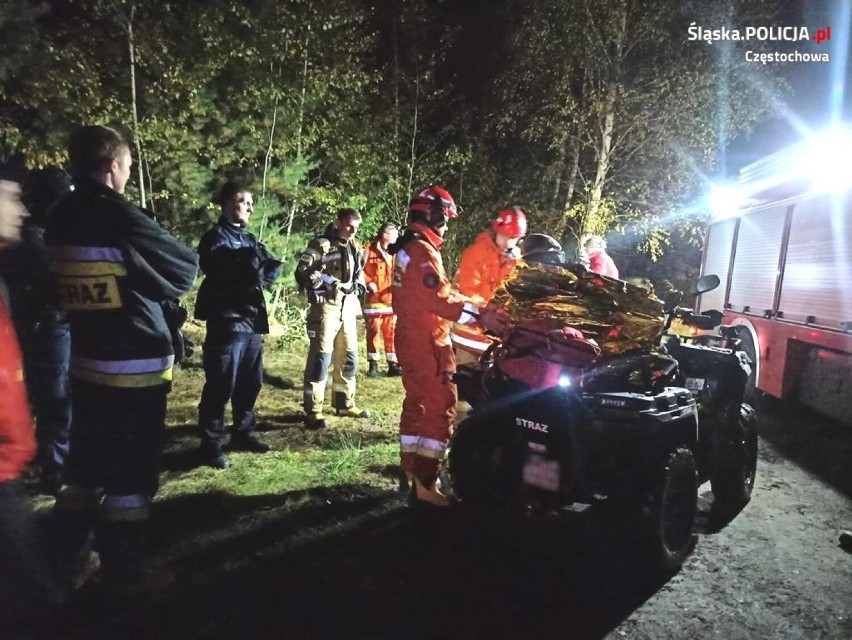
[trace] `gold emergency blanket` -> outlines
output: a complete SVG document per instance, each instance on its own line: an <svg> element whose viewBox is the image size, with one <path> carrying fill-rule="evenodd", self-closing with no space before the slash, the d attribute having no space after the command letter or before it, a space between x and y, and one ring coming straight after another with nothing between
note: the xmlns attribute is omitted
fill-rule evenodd
<svg viewBox="0 0 852 640"><path fill-rule="evenodd" d="M654 349L658 344L664 322L663 303L645 289L625 282L578 269L520 264L494 295L490 309L496 311L484 325L498 335L506 335L507 330L534 321L545 321L555 327L567 325L581 331L586 339L595 339L603 355L614 355L632 349Z"/></svg>

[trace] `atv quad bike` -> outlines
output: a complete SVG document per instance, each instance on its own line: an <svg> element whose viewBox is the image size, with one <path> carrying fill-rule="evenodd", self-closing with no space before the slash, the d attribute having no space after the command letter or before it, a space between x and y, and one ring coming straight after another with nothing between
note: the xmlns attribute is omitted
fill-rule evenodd
<svg viewBox="0 0 852 640"><path fill-rule="evenodd" d="M586 346L558 349L550 333L543 345L514 349L512 333L493 352L481 378L482 400L458 427L449 446L448 467L453 489L461 503L488 506L524 516L557 515L571 511L578 503L619 514L648 562L667 573L678 570L692 546L699 483L709 479L720 507L732 515L750 499L756 461L756 435L753 410L742 402L749 363L733 342L728 349L694 344L665 332L675 316L684 323L717 324L722 314L697 316L677 305L683 296L668 301L659 349L628 349L612 355L602 353L592 356ZM547 367L563 372L545 384L506 375L512 358L552 358ZM720 283L716 275L700 279L696 293L709 291Z"/></svg>

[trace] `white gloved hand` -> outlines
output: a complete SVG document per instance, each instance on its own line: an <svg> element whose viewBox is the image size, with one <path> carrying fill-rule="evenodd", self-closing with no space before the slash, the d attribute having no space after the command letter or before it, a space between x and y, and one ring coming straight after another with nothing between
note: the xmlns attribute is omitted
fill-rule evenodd
<svg viewBox="0 0 852 640"><path fill-rule="evenodd" d="M477 321L481 310L478 306L470 302L465 302L462 308L462 312L457 321L459 324L470 324Z"/></svg>

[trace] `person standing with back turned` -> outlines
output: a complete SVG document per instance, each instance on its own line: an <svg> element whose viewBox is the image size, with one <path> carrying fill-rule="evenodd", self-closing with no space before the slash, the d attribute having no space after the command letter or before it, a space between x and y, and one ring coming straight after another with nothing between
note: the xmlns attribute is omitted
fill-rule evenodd
<svg viewBox="0 0 852 640"><path fill-rule="evenodd" d="M129 202L123 195L130 176L131 156L128 144L116 130L101 126L84 126L72 135L69 146L70 164L76 190L57 204L44 236L58 280L60 307L67 312L71 328L72 430L64 484L58 491L54 511L61 565L72 573L86 558L93 528L104 578L112 593L133 592L166 577L145 570L145 534L151 501L158 488L159 465L174 358L171 337L160 304L163 300L180 297L192 287L197 271L196 254L156 224L152 215Z"/></svg>

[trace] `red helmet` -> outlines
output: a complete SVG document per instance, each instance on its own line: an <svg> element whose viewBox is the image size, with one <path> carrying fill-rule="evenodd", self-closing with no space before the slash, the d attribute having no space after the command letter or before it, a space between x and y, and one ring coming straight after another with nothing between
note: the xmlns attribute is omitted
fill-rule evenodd
<svg viewBox="0 0 852 640"><path fill-rule="evenodd" d="M497 217L492 223L492 228L495 233L499 233L510 238L520 238L525 236L527 231L527 220L525 212L518 207L511 207L500 212Z"/></svg>
<svg viewBox="0 0 852 640"><path fill-rule="evenodd" d="M452 196L443 188L436 186L430 186L417 193L411 200L409 204L409 214L412 219L421 219L431 226L443 224L447 218L458 218L458 210Z"/></svg>

